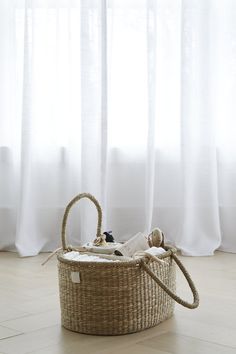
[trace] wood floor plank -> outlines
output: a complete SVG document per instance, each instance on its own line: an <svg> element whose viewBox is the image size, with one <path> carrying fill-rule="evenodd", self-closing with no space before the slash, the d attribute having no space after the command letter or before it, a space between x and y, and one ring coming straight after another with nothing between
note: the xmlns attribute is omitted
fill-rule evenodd
<svg viewBox="0 0 236 354"><path fill-rule="evenodd" d="M0 252L0 354L119 354L201 354L236 354L236 254L217 252L213 257L180 257L191 274L198 288L200 295L200 308L191 311L176 304L175 314L172 318L153 328L130 335L113 337L85 335L68 331L60 326L60 312L57 270L57 262L55 258L49 261L45 267L41 266L42 261L46 259L47 254L41 254L35 257L20 258L16 253ZM191 301L191 294L182 276L177 273L178 294Z"/></svg>
<svg viewBox="0 0 236 354"><path fill-rule="evenodd" d="M184 335L195 338L205 341L209 341L216 344L223 345L236 348L236 339L235 335L236 331L236 327L231 329L226 326L219 320L218 323L212 324L207 324L203 322L196 321L193 319L189 320L175 316L172 323L172 327L171 331L177 334Z"/></svg>
<svg viewBox="0 0 236 354"><path fill-rule="evenodd" d="M153 349L150 347L144 347L140 345L135 344L133 345L125 347L127 348L122 348L122 351L119 347L118 349L111 348L107 350L99 350L99 346L93 350L92 352L90 347L88 352L86 353L93 354L129 354L133 353L138 354L171 354L171 353L164 351ZM31 354L76 354L81 353L81 354L85 353L83 348L82 348L77 344L78 345L73 344L75 345L69 345L66 347L61 347L60 345L52 346L30 353Z"/></svg>
<svg viewBox="0 0 236 354"><path fill-rule="evenodd" d="M75 337L71 341L67 340L60 340L60 342L50 346L41 348L41 349L29 354L39 354L43 353L50 354L69 354L86 353L93 354L124 353L136 353L135 350L143 350L143 346L136 345L136 342L140 339L148 339L152 335L156 334L157 335L164 332L160 328L157 327L154 329L128 335L122 336L95 336L85 335L77 333ZM146 349L152 354L154 352L152 348ZM159 352L155 351L156 354L166 354L162 352L164 351ZM70 331L65 330L65 337Z"/></svg>
<svg viewBox="0 0 236 354"><path fill-rule="evenodd" d="M37 314L49 311L56 311L60 314L60 305L58 293L58 289L56 289L54 294L46 296L40 296L39 298L35 298L29 301L25 301L21 302L21 310L25 311L28 315L33 314Z"/></svg>
<svg viewBox="0 0 236 354"><path fill-rule="evenodd" d="M1 340L12 337L20 335L23 332L18 331L5 327L1 325L0 328L0 340Z"/></svg>
<svg viewBox="0 0 236 354"><path fill-rule="evenodd" d="M147 348L159 349L168 352L172 354L203 354L201 353L208 354L235 354L236 352L235 348L223 346L218 344L200 340L196 338L177 334L175 333L169 332L154 338L140 342L138 344L143 346L143 353L146 353Z"/></svg>
<svg viewBox="0 0 236 354"><path fill-rule="evenodd" d="M6 321L29 315L29 313L27 312L22 311L22 310L17 308L14 306L8 301L7 302L5 301L4 303L0 303L0 324L5 321ZM2 297L1 300L2 301L3 301Z"/></svg>
<svg viewBox="0 0 236 354"><path fill-rule="evenodd" d="M44 329L32 332L27 333L0 341L0 350L8 354L24 354L32 352L39 348L42 348L56 343L60 341L61 334L61 330L60 326L54 326L56 327L51 327Z"/></svg>
<svg viewBox="0 0 236 354"><path fill-rule="evenodd" d="M61 320L59 312L54 310L55 311L49 311L38 314L30 315L15 319L3 322L2 321L2 325L12 329L24 332L29 332L38 330L43 328L50 327L55 325L60 324L60 320Z"/></svg>
<svg viewBox="0 0 236 354"><path fill-rule="evenodd" d="M49 327L35 331L25 333L17 337L14 337L10 340L6 339L7 340L0 341L0 352L1 350L8 354L26 354L33 353L36 351L43 350L48 348L61 348L66 350L72 346L77 349L80 353L89 353L90 348L94 348L96 351L97 343L104 341L104 337L98 336L90 336L81 334L66 330L59 325L55 326Z"/></svg>

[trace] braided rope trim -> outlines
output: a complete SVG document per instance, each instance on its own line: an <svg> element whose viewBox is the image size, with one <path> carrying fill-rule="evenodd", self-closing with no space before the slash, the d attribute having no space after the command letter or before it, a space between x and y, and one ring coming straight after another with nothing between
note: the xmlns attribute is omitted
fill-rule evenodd
<svg viewBox="0 0 236 354"><path fill-rule="evenodd" d="M194 302L190 303L184 300L170 290L150 269L143 259L142 260L141 265L143 268L152 278L168 295L178 303L187 308L192 309L197 308L199 305L199 295L193 282L190 275L186 269L176 255L172 253L172 257L182 272L184 276L188 283L193 295L193 301Z"/></svg>
<svg viewBox="0 0 236 354"><path fill-rule="evenodd" d="M62 224L61 238L63 251L64 250L68 250L66 239L66 231L67 221L70 210L75 203L76 203L83 198L87 198L93 202L94 203L98 213L98 220L97 225L96 240L103 240L103 237L101 232L102 224L102 210L100 205L96 198L92 195L88 193L81 193L72 199L67 206L64 213Z"/></svg>

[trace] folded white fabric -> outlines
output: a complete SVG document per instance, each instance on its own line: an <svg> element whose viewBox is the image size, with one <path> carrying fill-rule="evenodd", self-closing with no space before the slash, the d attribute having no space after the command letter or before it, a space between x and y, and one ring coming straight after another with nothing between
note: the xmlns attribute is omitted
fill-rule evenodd
<svg viewBox="0 0 236 354"><path fill-rule="evenodd" d="M138 232L140 233L135 234L133 237L128 240L123 244L122 244L115 250L115 254L122 256L131 257L138 251L143 251L149 248L148 240L144 233Z"/></svg>
<svg viewBox="0 0 236 354"><path fill-rule="evenodd" d="M165 249L161 247L156 247L154 246L146 250L142 251L138 251L134 254L133 258L136 259L146 256L147 256L154 259L160 263L164 263L166 262L158 258L158 256L166 252L166 250Z"/></svg>
<svg viewBox="0 0 236 354"><path fill-rule="evenodd" d="M111 242L107 242L105 246L96 246L91 242L89 242L83 245L83 246L87 251L95 253L106 254L113 254L116 249L121 246L123 245L120 243Z"/></svg>
<svg viewBox="0 0 236 354"><path fill-rule="evenodd" d="M166 252L166 250L165 249L161 247L156 247L154 246L144 251L146 253L148 253L154 256L157 256L162 254Z"/></svg>
<svg viewBox="0 0 236 354"><path fill-rule="evenodd" d="M70 251L72 252L68 252L63 255L64 258L69 260L87 262L119 262L119 260L106 259L101 257L90 255L85 254L81 254L77 251Z"/></svg>

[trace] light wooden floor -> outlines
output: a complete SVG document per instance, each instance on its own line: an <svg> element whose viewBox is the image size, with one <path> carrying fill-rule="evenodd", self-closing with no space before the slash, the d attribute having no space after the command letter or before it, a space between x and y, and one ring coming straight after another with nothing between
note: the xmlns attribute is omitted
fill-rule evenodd
<svg viewBox="0 0 236 354"><path fill-rule="evenodd" d="M218 252L214 257L181 257L184 263L191 273L200 293L200 307L195 310L189 310L177 304L174 317L151 329L138 333L124 336L112 337L92 336L74 333L62 328L60 324L60 310L59 306L56 259L51 260L43 268L40 263L48 256L44 253L36 257L20 258L15 253L0 252L0 354L21 354L25 353L38 354L88 354L92 353L103 354L155 354L232 354L236 354L236 255ZM182 277L178 275L179 293L189 299L191 298L187 287Z"/></svg>

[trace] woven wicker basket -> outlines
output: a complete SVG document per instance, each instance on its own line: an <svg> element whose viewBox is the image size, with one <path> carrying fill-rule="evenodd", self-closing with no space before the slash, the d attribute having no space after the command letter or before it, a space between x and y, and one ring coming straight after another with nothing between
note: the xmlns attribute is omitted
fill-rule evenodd
<svg viewBox="0 0 236 354"><path fill-rule="evenodd" d="M96 206L98 213L97 238L101 237L102 210L96 199L88 193L83 193L74 198L68 205L65 211L62 226L62 245L63 251L58 253L59 284L62 326L70 330L82 333L100 335L118 335L136 332L152 327L172 316L174 309L174 300L188 308L196 308L199 303L198 293L188 273L175 254L176 249L165 247L166 252L158 258L166 262L158 262L145 256L135 260L122 262L81 262L65 259L62 254L76 248L67 246L65 234L67 219L71 207L82 198L89 198ZM193 303L189 303L178 297L175 293L176 284L175 263L179 266L187 280L193 294ZM78 282L72 281L72 274L76 274L79 280Z"/></svg>

